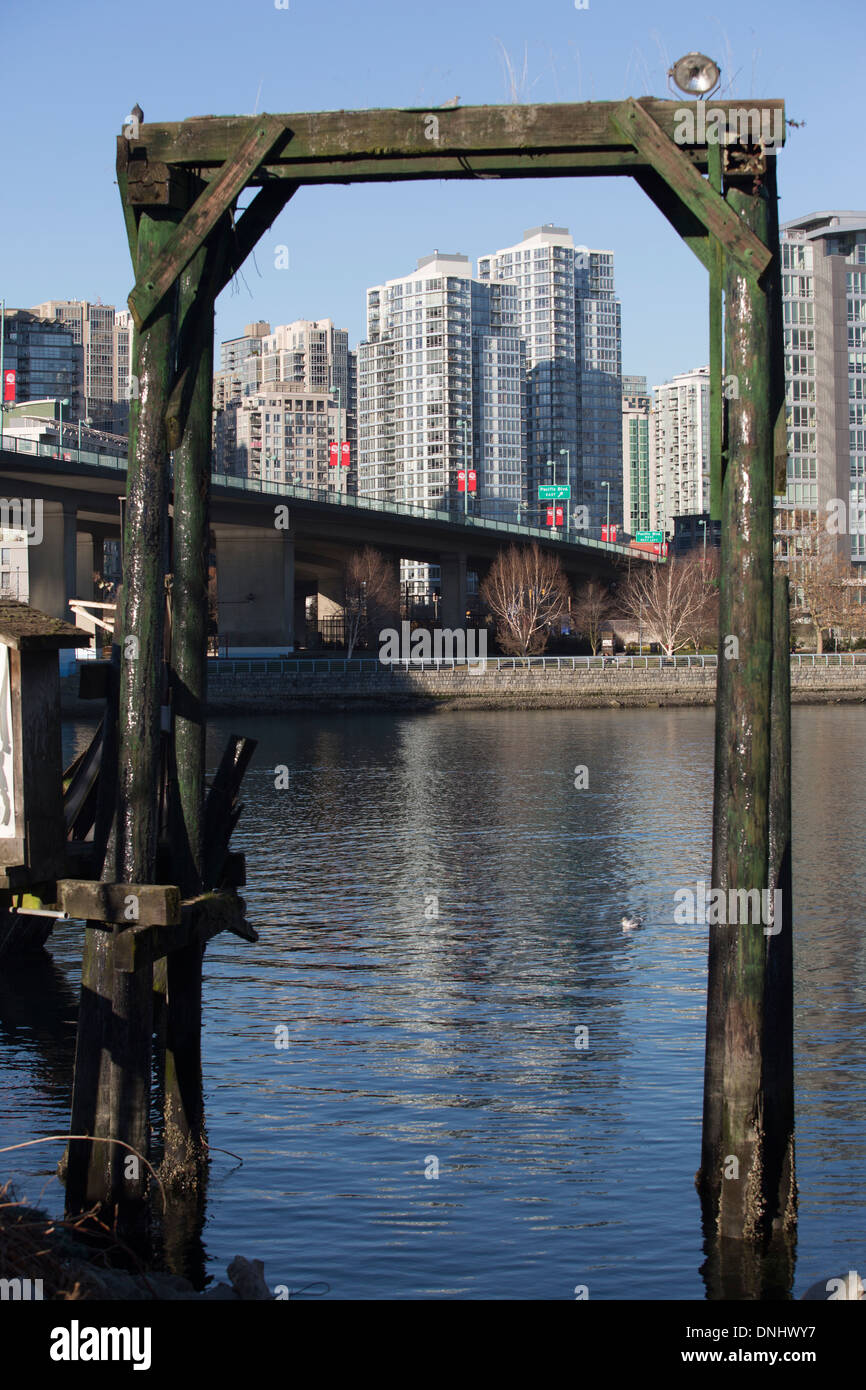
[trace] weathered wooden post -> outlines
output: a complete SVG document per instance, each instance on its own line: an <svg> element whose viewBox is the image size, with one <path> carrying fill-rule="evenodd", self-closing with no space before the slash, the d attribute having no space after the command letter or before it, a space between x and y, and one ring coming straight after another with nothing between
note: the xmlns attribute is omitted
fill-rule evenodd
<svg viewBox="0 0 866 1390"><path fill-rule="evenodd" d="M790 973L774 967L791 945L769 945L790 934L790 921L730 920L747 916L742 895L734 911L732 890L765 892L771 887L770 802L772 707L781 712L789 699L790 661L780 622L776 663L773 654L772 518L774 482L774 360L782 345L774 338L774 276L778 274L778 242L773 243L772 185L753 164L745 178L728 172L726 202L774 255L761 277L726 255L725 260L726 465L722 488L722 546L712 883L725 894L722 922L710 924L702 1160L698 1181L707 1232L723 1239L761 1239L778 1223L792 1224L793 1170L780 1171L779 1156L794 1152L778 1133L791 1083L790 1066L766 1065L774 1049L788 1056L786 1040L773 1031L791 1018L784 998L791 988ZM775 823L783 839L789 821L789 786L783 734L776 741Z"/></svg>
<svg viewBox="0 0 866 1390"><path fill-rule="evenodd" d="M771 892L780 894L780 912L768 939L764 1007L764 1112L766 1139L764 1166L764 1202L776 1231L791 1232L796 1224L797 1204L794 1144L793 969L792 834L791 813L791 715L789 581L786 575L775 575L773 593L773 668L771 702L771 739L769 816L770 860L769 885Z"/></svg>
<svg viewBox="0 0 866 1390"><path fill-rule="evenodd" d="M118 723L118 787L114 875L122 884L155 883L159 820L163 641L170 482L165 413L173 378L177 309L177 287L172 283L144 322L136 323L131 367L138 387L130 409L130 439L124 536L124 588L119 632L121 653ZM145 965L136 971L113 971L113 1013L116 1033L111 1067L109 1134L146 1155L148 1151L153 1014L152 1007L153 973ZM139 210L135 261L138 278L142 278L171 239L180 215L178 208L150 206ZM129 1166L127 1153L112 1145L112 1197L140 1201L146 1190L146 1172L141 1164ZM138 920L135 903L130 903L130 923Z"/></svg>
<svg viewBox="0 0 866 1390"><path fill-rule="evenodd" d="M174 776L169 791L169 823L175 874L186 898L201 893L203 887L208 544L211 458L214 264L218 253L200 249L183 272L180 281L181 378L176 391L176 414L169 413L169 429L176 443L174 459L174 536L171 663L172 731L170 765ZM206 1157L201 1063L202 943L195 941L167 956L163 1178L176 1183L195 1182Z"/></svg>

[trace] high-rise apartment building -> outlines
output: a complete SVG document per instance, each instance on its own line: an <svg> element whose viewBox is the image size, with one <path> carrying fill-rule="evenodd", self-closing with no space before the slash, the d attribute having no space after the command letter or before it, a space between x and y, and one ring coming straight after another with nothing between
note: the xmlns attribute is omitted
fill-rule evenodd
<svg viewBox="0 0 866 1390"><path fill-rule="evenodd" d="M621 343L620 307L613 288L613 253L575 246L568 229L548 224L528 230L520 243L479 258L479 280L511 282L518 292L520 330L526 342L526 415L528 428L525 501L533 520L539 517L538 487L544 483L570 483L572 509L581 504L589 509L589 534L598 534L609 513L612 523L622 518Z"/></svg>
<svg viewBox="0 0 866 1390"><path fill-rule="evenodd" d="M673 517L709 513L710 485L709 420L710 391L709 367L705 366L674 376L671 381L654 388L654 405L652 414L654 450L651 508L652 514L651 528L673 533Z"/></svg>
<svg viewBox="0 0 866 1390"><path fill-rule="evenodd" d="M348 331L337 329L330 319L313 321L300 320L276 327L262 338L262 381L265 388L276 381L294 384L307 391L323 392L340 390L344 398L348 390Z"/></svg>
<svg viewBox="0 0 866 1390"><path fill-rule="evenodd" d="M866 212L821 211L785 223L780 230L788 451L785 500L777 499L775 522L775 554L782 562L814 550L817 534L834 534L840 551L860 563L866 561L866 261ZM827 527L828 517L839 518L839 503L844 503L847 525Z"/></svg>
<svg viewBox="0 0 866 1390"><path fill-rule="evenodd" d="M66 419L77 420L82 415L84 376L83 350L69 325L40 317L32 311L6 308L4 322L4 369L16 371L15 401L21 402L51 399L67 399L70 403L64 410Z"/></svg>
<svg viewBox="0 0 866 1390"><path fill-rule="evenodd" d="M83 347L84 386L81 418L85 418L97 429L113 430L116 403L121 399L115 379L114 360L115 309L113 305L104 305L100 302L59 300L50 300L33 307L31 311L39 317L57 320L71 329L74 341Z"/></svg>
<svg viewBox="0 0 866 1390"><path fill-rule="evenodd" d="M349 353L347 330L338 329L329 318L315 321L301 320L278 326L261 339L261 391L268 391L274 383L284 383L308 392L330 394L335 397L346 415L344 438L349 444L352 466L348 475L353 485L357 476L356 463L357 430L355 412L355 384L352 380L352 372L355 367L355 355Z"/></svg>
<svg viewBox="0 0 866 1390"><path fill-rule="evenodd" d="M113 375L115 398L113 404L113 417L112 432L119 434L128 434L129 424L129 403L131 396L131 360L133 325L132 317L129 310L117 310L114 316L113 343Z"/></svg>
<svg viewBox="0 0 866 1390"><path fill-rule="evenodd" d="M646 376L622 376L622 440L623 462L622 492L623 498L623 527L632 537L638 532L652 529L651 481L654 474L654 435L652 427L652 397L647 387Z"/></svg>
<svg viewBox="0 0 866 1390"><path fill-rule="evenodd" d="M367 290L367 339L358 350L358 415L359 493L422 506L458 505L458 472L466 466L477 471L477 489L469 504L485 514L516 516L521 495L524 454L522 415L524 357L520 339L516 295L509 286L480 285L472 280L469 260L465 255L437 253L421 258L415 272Z"/></svg>
<svg viewBox="0 0 866 1390"><path fill-rule="evenodd" d="M348 490L347 469L339 465L331 467L330 441L346 437L346 413L328 393L308 392L286 383L278 383L264 391L231 401L216 417L215 472L258 479L271 483L283 483L344 493Z"/></svg>
<svg viewBox="0 0 866 1390"><path fill-rule="evenodd" d="M519 518L524 500L525 436L525 351L520 334L517 293L511 285L474 282L467 256L435 252L418 260L416 271L367 290L367 339L358 349L358 489L360 494L427 507L470 508L478 514ZM403 564L402 576L408 595L426 599L437 578L435 566ZM478 482L475 493L459 493L458 472L474 470Z"/></svg>
<svg viewBox="0 0 866 1390"><path fill-rule="evenodd" d="M270 324L265 320L246 325L244 334L237 338L223 341L220 350L220 369L214 373L213 392L213 410L218 413L230 403L258 391L262 385L262 342L270 332Z"/></svg>
<svg viewBox="0 0 866 1390"><path fill-rule="evenodd" d="M578 456L580 460L582 491L580 501L589 509L590 533L608 517L617 524L623 519L621 431L621 308L614 289L614 257L611 251L578 248L575 254L575 322L577 353L578 417Z"/></svg>

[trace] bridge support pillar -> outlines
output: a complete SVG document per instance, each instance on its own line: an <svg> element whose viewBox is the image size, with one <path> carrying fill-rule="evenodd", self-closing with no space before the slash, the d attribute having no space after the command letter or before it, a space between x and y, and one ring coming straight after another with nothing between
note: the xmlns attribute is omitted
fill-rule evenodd
<svg viewBox="0 0 866 1390"><path fill-rule="evenodd" d="M466 626L467 592L467 561L465 553L442 553L439 558L440 568L440 623L443 628L462 629Z"/></svg>
<svg viewBox="0 0 866 1390"><path fill-rule="evenodd" d="M76 592L74 597L85 599L93 599L93 577L95 566L95 555L94 536L88 532L78 531L76 539Z"/></svg>
<svg viewBox="0 0 866 1390"><path fill-rule="evenodd" d="M77 596L77 563L76 508L63 502L43 501L42 506L42 542L28 546L29 584L29 601L31 605L54 617L72 621L68 605L69 600Z"/></svg>
<svg viewBox="0 0 866 1390"><path fill-rule="evenodd" d="M295 598L295 570L294 537L286 530L216 524L211 527L215 535L218 603L218 626L220 649L247 655L252 648L265 654L278 654L294 648Z"/></svg>

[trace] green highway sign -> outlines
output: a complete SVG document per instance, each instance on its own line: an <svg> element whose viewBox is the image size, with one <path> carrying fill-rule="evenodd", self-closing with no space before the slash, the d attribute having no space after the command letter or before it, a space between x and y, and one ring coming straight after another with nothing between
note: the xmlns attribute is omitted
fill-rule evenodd
<svg viewBox="0 0 866 1390"><path fill-rule="evenodd" d="M635 536L635 540L640 543L643 542L661 542L665 539L662 531L638 531Z"/></svg>
<svg viewBox="0 0 866 1390"><path fill-rule="evenodd" d="M569 484L563 485L543 485L539 486L538 493L539 500L570 500L571 494L571 489Z"/></svg>

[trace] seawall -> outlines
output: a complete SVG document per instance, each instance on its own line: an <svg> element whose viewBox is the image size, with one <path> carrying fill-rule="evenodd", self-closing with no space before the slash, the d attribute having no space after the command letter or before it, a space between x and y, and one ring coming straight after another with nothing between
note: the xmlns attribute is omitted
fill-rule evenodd
<svg viewBox="0 0 866 1390"><path fill-rule="evenodd" d="M471 673L466 669L389 669L373 666L347 671L337 670L295 671L280 669L280 662L251 661L245 670L215 668L208 673L210 713L280 713L290 710L340 710L393 708L440 709L499 709L704 706L715 702L716 670L714 665L640 668L620 666L502 668ZM792 664L792 702L797 703L866 703L866 665L796 665ZM79 701L76 676L63 679L63 706L65 714L99 714L102 701Z"/></svg>

